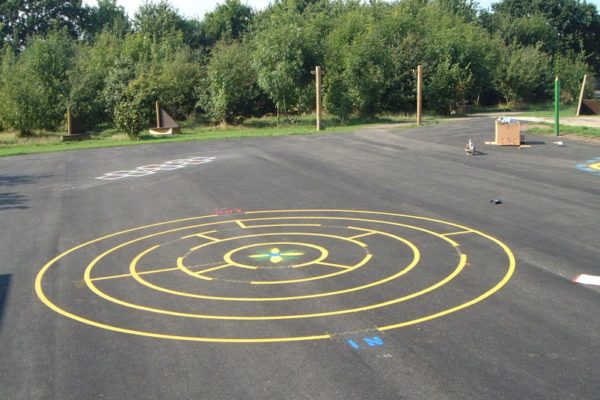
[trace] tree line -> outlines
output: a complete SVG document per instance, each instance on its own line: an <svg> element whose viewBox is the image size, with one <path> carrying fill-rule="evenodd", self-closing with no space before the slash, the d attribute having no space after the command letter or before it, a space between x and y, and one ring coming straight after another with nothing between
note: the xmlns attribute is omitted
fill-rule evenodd
<svg viewBox="0 0 600 400"><path fill-rule="evenodd" d="M227 0L200 19L187 19L165 0L144 3L131 19L114 0L99 0L97 6L83 6L81 0L25 0L0 3L0 129L13 129L26 136L42 130L57 130L64 124L66 107L89 128L111 125L134 136L151 124L155 101L159 101L176 119L193 119L210 123L237 123L250 116L310 113L314 108L315 86L312 71L318 64L325 70L323 100L326 111L344 120L356 114L363 117L384 113L413 113L416 96L416 65L424 65L424 107L443 115L460 112L470 105L543 102L551 99L552 82L557 74L562 79L562 101L571 103L577 97L581 78L600 69L600 17L595 6L579 0L503 0L482 11L474 0L399 0L394 2L349 0L277 0L259 12L236 0Z"/></svg>

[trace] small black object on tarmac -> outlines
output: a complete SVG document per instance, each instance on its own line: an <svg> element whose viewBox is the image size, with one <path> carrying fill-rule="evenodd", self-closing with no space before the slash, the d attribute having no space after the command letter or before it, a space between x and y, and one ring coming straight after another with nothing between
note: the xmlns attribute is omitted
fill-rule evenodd
<svg viewBox="0 0 600 400"><path fill-rule="evenodd" d="M493 199L489 201L491 202L489 203L493 203L491 204L497 205L502 204L502 201L499 199Z"/></svg>

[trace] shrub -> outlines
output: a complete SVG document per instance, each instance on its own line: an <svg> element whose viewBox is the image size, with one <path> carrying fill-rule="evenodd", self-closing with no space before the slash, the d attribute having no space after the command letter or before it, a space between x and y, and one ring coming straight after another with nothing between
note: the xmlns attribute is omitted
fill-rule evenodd
<svg viewBox="0 0 600 400"><path fill-rule="evenodd" d="M137 137L142 130L150 127L153 123L155 116L155 101L159 98L158 94L159 90L156 80L146 74L141 74L139 77L131 81L124 92L122 98L116 105L114 111L114 121L117 128L123 131L133 138Z"/></svg>
<svg viewBox="0 0 600 400"><path fill-rule="evenodd" d="M38 37L29 41L28 46L19 56L11 55L10 50L6 50L2 65L2 75L0 79L0 119L5 127L17 130L23 135L30 135L36 130L53 130L58 128L64 123L68 99L69 87L67 75L71 67L74 54L74 44L66 31L54 31L45 38Z"/></svg>
<svg viewBox="0 0 600 400"><path fill-rule="evenodd" d="M215 121L223 121L229 123L234 123L238 117L254 115L256 100L261 94L257 81L257 75L252 64L252 55L249 48L238 42L234 42L229 45L221 41L213 50L212 57L207 68L206 93L199 102L206 111L208 116Z"/></svg>
<svg viewBox="0 0 600 400"><path fill-rule="evenodd" d="M571 103L578 100L582 82L584 75L588 73L589 68L582 55L563 55L557 54L554 59L554 75L559 76L561 87L561 102L567 103Z"/></svg>
<svg viewBox="0 0 600 400"><path fill-rule="evenodd" d="M435 67L430 79L428 79L427 89L425 92L425 100L432 109L437 113L443 115L449 115L462 110L466 102L466 96L473 81L473 76L467 67L462 67L448 60L444 60Z"/></svg>
<svg viewBox="0 0 600 400"><path fill-rule="evenodd" d="M515 103L532 102L537 102L549 99L553 80L550 60L549 56L540 50L540 44L534 47L530 46L523 47L514 45L506 49L508 53L501 67L499 86L500 90L506 101Z"/></svg>

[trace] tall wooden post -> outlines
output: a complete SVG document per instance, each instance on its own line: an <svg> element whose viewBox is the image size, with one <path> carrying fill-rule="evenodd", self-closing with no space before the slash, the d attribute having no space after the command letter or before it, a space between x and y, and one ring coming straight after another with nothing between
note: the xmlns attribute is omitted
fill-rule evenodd
<svg viewBox="0 0 600 400"><path fill-rule="evenodd" d="M559 120L560 108L560 81L558 76L556 76L555 83L555 105L554 103L555 109L555 125L554 129L556 137L557 136L559 136L560 132Z"/></svg>
<svg viewBox="0 0 600 400"><path fill-rule="evenodd" d="M583 100L585 95L585 91L587 79L587 75L588 74L584 75L583 82L581 88L578 104L576 115L578 117L580 116L581 108Z"/></svg>
<svg viewBox="0 0 600 400"><path fill-rule="evenodd" d="M159 128L161 127L161 119L160 106L158 101L156 101L156 115L157 123L156 127Z"/></svg>
<svg viewBox="0 0 600 400"><path fill-rule="evenodd" d="M70 107L67 107L67 129L68 135L72 135L73 134L72 129L72 116L70 111Z"/></svg>
<svg viewBox="0 0 600 400"><path fill-rule="evenodd" d="M417 69L417 125L422 125L422 88L423 90L422 82L423 74L422 65L419 65Z"/></svg>
<svg viewBox="0 0 600 400"><path fill-rule="evenodd" d="M312 71L312 74L314 74L316 79L316 131L320 131L322 127L321 120L322 107L321 104L321 67L317 65L315 71Z"/></svg>

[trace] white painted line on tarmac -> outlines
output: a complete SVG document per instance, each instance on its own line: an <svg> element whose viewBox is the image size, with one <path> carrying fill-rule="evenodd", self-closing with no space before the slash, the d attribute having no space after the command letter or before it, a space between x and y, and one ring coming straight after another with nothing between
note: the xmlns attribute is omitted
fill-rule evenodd
<svg viewBox="0 0 600 400"><path fill-rule="evenodd" d="M573 282L586 285L591 285L600 286L600 276L596 276L590 275L583 274L576 276L573 280Z"/></svg>
<svg viewBox="0 0 600 400"><path fill-rule="evenodd" d="M170 171L183 168L190 165L200 165L214 161L217 157L191 157L191 158L166 161L159 164L154 164L138 167L132 170L124 170L116 171L104 174L103 176L97 177L94 179L109 181L127 178L132 178L141 177L154 174L161 171Z"/></svg>

